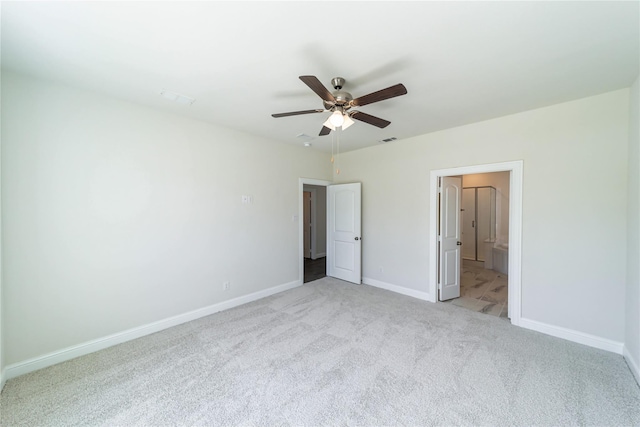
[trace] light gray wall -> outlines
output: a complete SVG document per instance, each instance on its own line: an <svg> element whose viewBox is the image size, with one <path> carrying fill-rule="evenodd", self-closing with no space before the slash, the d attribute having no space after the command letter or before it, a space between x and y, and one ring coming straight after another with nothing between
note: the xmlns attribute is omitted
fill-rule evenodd
<svg viewBox="0 0 640 427"><path fill-rule="evenodd" d="M373 280L428 293L429 264L431 255L429 251L430 191L430 170L519 160L523 160L522 318L600 337L620 343L624 342L626 261L627 257L627 169L629 90L625 89L574 101L343 154L340 179L344 181L362 181L363 192L363 276Z"/></svg>
<svg viewBox="0 0 640 427"><path fill-rule="evenodd" d="M5 335L4 331L3 312L3 267L2 244L2 226L1 228L2 221L2 171L1 162L2 154L2 120L0 119L0 392L1 392L5 383L5 374L4 339ZM1 80L0 78L0 100L2 99ZM2 107L0 101L0 118L2 117ZM0 12L2 8L0 5Z"/></svg>
<svg viewBox="0 0 640 427"><path fill-rule="evenodd" d="M3 148L2 163L2 187L4 264L4 342L7 365L255 292L298 280L298 224L290 219L298 213L298 178L330 179L329 156L316 151L293 147L228 129L66 87L6 73L2 77ZM252 195L253 204L243 204L241 195ZM222 290L224 280L232 283L229 291Z"/></svg>
<svg viewBox="0 0 640 427"><path fill-rule="evenodd" d="M628 197L627 216L628 220L627 261L626 312L625 354L640 383L640 123L640 78L637 78L630 91L630 103L629 146L628 165L629 169L628 182Z"/></svg>

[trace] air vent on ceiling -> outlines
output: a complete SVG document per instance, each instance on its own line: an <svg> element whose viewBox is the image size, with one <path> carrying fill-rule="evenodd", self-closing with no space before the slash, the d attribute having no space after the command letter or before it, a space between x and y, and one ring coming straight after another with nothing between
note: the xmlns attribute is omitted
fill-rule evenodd
<svg viewBox="0 0 640 427"><path fill-rule="evenodd" d="M391 138L387 138L379 141L381 143L386 143L391 142L397 140L397 138L395 137L389 137Z"/></svg>
<svg viewBox="0 0 640 427"><path fill-rule="evenodd" d="M315 139L315 137L308 135L304 133L301 133L295 136L295 137L304 142L308 142Z"/></svg>
<svg viewBox="0 0 640 427"><path fill-rule="evenodd" d="M163 89L159 94L169 100L174 101L181 104L189 105L193 104L194 101L195 103L195 99L169 91Z"/></svg>

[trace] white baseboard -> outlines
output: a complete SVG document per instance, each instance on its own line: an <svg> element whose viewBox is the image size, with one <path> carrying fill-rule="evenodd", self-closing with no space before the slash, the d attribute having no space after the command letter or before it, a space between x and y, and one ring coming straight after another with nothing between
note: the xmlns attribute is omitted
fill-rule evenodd
<svg viewBox="0 0 640 427"><path fill-rule="evenodd" d="M165 319L83 343L30 359L7 366L2 376L2 382L18 376L104 349L115 345L135 339L212 314L248 303L268 296L301 286L301 280L291 282L215 304Z"/></svg>
<svg viewBox="0 0 640 427"><path fill-rule="evenodd" d="M314 259L314 260L319 258L326 257L326 252L322 252L324 253L316 253L314 258L313 256L312 259Z"/></svg>
<svg viewBox="0 0 640 427"><path fill-rule="evenodd" d="M362 278L362 283L368 285L387 290L419 299L428 301L433 302L432 296L428 293L388 283L365 277Z"/></svg>
<svg viewBox="0 0 640 427"><path fill-rule="evenodd" d="M623 343L614 341L604 338L589 334L536 321L530 319L520 318L519 326L525 328L592 347L623 355L624 347ZM383 282L374 279L363 277L362 283L368 285L424 300L434 302L433 296L428 293ZM632 370L637 379L639 377L637 364L629 354L628 358L625 354Z"/></svg>
<svg viewBox="0 0 640 427"><path fill-rule="evenodd" d="M640 369L638 361L634 359L632 355L629 352L626 346L624 346L623 355L625 359L637 382L640 386Z"/></svg>
<svg viewBox="0 0 640 427"><path fill-rule="evenodd" d="M524 318L520 318L519 326L528 329L543 333L549 335L596 348L608 351L621 355L623 354L623 343L581 332Z"/></svg>

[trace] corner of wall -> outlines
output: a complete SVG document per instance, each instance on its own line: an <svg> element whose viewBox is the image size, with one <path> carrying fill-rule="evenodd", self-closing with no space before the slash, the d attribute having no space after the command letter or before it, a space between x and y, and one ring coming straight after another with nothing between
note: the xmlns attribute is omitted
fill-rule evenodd
<svg viewBox="0 0 640 427"><path fill-rule="evenodd" d="M640 119L640 74L635 80L630 90L629 103L628 179L627 216L627 264L625 298L626 302L625 313L625 333L624 356L631 370L640 384L640 261Z"/></svg>
<svg viewBox="0 0 640 427"><path fill-rule="evenodd" d="M627 364L634 376L639 386L640 386L640 366L638 362L633 357L626 346L624 346L623 353L624 358Z"/></svg>
<svg viewBox="0 0 640 427"><path fill-rule="evenodd" d="M384 282L363 276L362 280L362 284L367 285L394 292L400 294L423 300L430 302L436 302L434 296L426 292L416 290Z"/></svg>
<svg viewBox="0 0 640 427"><path fill-rule="evenodd" d="M4 336L5 336L3 328L4 322L2 321L3 311L3 282L2 278L3 276L2 235L2 193L1 189L2 177L2 169L1 165L2 155L2 141L1 122L0 125L0 393L1 393L6 382L4 350ZM2 85L1 84L2 78L0 74L0 99L2 99L1 95L2 91L1 89ZM2 108L0 102L0 118L1 116Z"/></svg>
<svg viewBox="0 0 640 427"><path fill-rule="evenodd" d="M0 394L1 394L3 390L6 383L6 371L4 368L0 370Z"/></svg>

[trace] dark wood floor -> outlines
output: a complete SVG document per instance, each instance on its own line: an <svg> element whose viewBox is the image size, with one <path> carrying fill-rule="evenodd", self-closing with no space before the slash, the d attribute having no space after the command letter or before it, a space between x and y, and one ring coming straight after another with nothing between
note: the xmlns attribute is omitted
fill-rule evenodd
<svg viewBox="0 0 640 427"><path fill-rule="evenodd" d="M326 257L322 257L315 260L308 258L304 258L304 283L310 282L324 277L326 276Z"/></svg>

